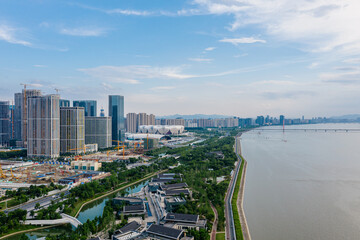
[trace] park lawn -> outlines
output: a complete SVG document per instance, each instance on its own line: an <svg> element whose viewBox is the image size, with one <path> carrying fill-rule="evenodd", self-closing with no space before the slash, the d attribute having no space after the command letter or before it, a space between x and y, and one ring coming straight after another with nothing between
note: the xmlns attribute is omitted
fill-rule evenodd
<svg viewBox="0 0 360 240"><path fill-rule="evenodd" d="M216 236L216 240L225 240L225 233L217 233Z"/></svg>

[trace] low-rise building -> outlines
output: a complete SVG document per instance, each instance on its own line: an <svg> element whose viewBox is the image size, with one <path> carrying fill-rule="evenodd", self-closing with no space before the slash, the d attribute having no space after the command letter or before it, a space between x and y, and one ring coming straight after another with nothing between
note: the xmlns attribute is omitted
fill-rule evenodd
<svg viewBox="0 0 360 240"><path fill-rule="evenodd" d="M152 224L147 231L148 236L149 234L150 239L168 240L180 240L184 235L184 231L182 230L171 228L159 225L153 224Z"/></svg>
<svg viewBox="0 0 360 240"><path fill-rule="evenodd" d="M83 170L94 171L98 171L101 167L102 164L100 162L96 161L90 161L86 160L88 161L72 161L71 164L72 169L77 170Z"/></svg>
<svg viewBox="0 0 360 240"><path fill-rule="evenodd" d="M130 239L140 235L139 229L141 228L141 225L135 221L132 221L121 228L115 231L113 235L112 236L112 240L121 240Z"/></svg>
<svg viewBox="0 0 360 240"><path fill-rule="evenodd" d="M168 213L165 218L164 220L165 222L164 226L175 228L181 230L193 229L198 230L202 228L206 228L206 220L204 219L199 219L199 215L186 214L174 213Z"/></svg>
<svg viewBox="0 0 360 240"><path fill-rule="evenodd" d="M143 204L143 200L141 198L131 197L116 197L113 199L113 203L116 204L124 204L124 203L128 205L138 205Z"/></svg>
<svg viewBox="0 0 360 240"><path fill-rule="evenodd" d="M143 202L142 204L132 205L127 205L123 207L123 210L119 213L126 215L140 215L145 214L146 210Z"/></svg>

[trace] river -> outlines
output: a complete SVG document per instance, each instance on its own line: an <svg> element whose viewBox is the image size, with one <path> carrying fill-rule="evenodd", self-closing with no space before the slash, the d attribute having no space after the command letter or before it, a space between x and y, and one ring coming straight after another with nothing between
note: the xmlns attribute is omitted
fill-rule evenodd
<svg viewBox="0 0 360 240"><path fill-rule="evenodd" d="M242 154L248 163L246 177L244 208L251 235L253 240L303 240L314 239L319 240L360 239L360 132L308 131L265 131L253 130L241 135ZM308 129L360 129L360 124L318 124L314 125L285 126L285 128ZM281 128L276 125L268 128Z"/></svg>

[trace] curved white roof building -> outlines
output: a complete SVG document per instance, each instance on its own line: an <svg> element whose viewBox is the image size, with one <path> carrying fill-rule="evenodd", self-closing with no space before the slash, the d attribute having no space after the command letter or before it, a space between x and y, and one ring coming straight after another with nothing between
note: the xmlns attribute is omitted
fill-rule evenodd
<svg viewBox="0 0 360 240"><path fill-rule="evenodd" d="M140 127L139 125L138 132L141 133L159 134L166 135L175 135L183 133L184 129L184 126L178 125L141 125Z"/></svg>

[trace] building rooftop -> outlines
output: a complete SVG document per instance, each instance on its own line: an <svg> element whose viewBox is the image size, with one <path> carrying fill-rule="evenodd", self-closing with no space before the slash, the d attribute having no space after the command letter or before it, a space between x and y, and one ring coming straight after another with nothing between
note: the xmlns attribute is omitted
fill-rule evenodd
<svg viewBox="0 0 360 240"><path fill-rule="evenodd" d="M174 184L169 184L163 185L160 187L164 190L177 189L185 188L189 186L185 183L176 183Z"/></svg>
<svg viewBox="0 0 360 240"><path fill-rule="evenodd" d="M118 233L126 233L130 231L135 231L141 227L141 225L135 221L132 221L116 231Z"/></svg>
<svg viewBox="0 0 360 240"><path fill-rule="evenodd" d="M158 225L152 224L147 231L148 233L161 236L166 238L173 239L178 239L181 235L183 232L183 230L180 230L172 228L162 226Z"/></svg>
<svg viewBox="0 0 360 240"><path fill-rule="evenodd" d="M142 204L137 204L139 205L134 205L124 206L124 212L129 212L140 211L144 211L145 209L144 210L144 205Z"/></svg>
<svg viewBox="0 0 360 240"><path fill-rule="evenodd" d="M174 189L176 190L165 190L165 195L170 196L176 195L180 195L182 193L186 194L184 195L189 195L190 193L188 189L176 189L178 190Z"/></svg>
<svg viewBox="0 0 360 240"><path fill-rule="evenodd" d="M174 213L168 213L165 218L166 221L181 222L187 222L196 223L199 219L199 215L186 214Z"/></svg>
<svg viewBox="0 0 360 240"><path fill-rule="evenodd" d="M125 201L127 201L131 203L140 202L144 201L140 198L132 197L115 197L114 200Z"/></svg>

